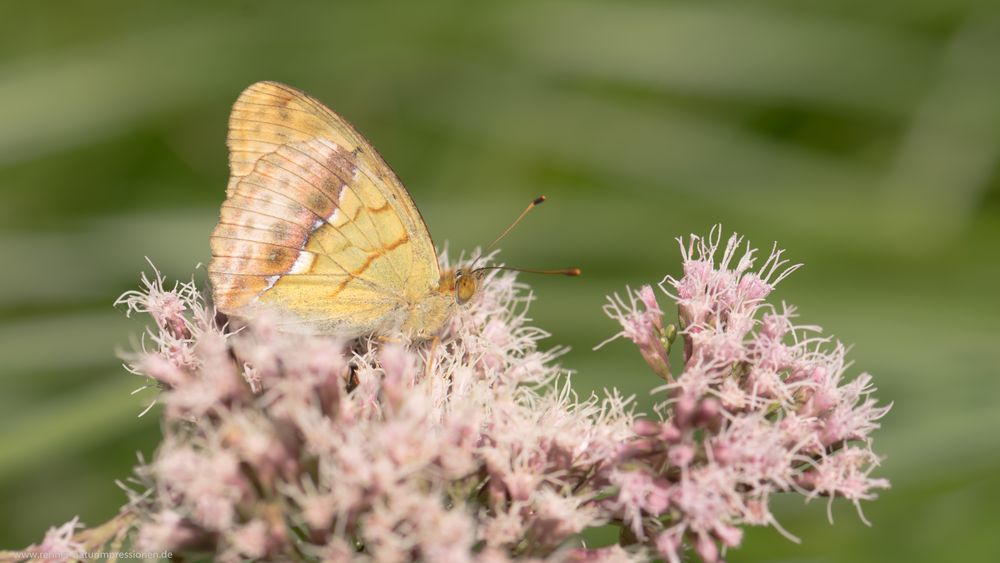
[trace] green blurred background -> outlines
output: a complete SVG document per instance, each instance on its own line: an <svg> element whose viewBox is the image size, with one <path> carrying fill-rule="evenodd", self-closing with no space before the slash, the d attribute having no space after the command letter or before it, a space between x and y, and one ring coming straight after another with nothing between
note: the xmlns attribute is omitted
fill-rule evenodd
<svg viewBox="0 0 1000 563"><path fill-rule="evenodd" d="M584 392L610 385L643 395L656 384L627 342L590 349L617 329L600 311L604 294L679 272L675 237L723 223L764 247L777 239L804 268L783 284L776 297L798 305L805 323L818 323L854 346L855 369L874 372L881 400L896 402L875 442L894 487L865 508L875 527L864 527L846 502L835 504L836 525L827 525L823 502L777 501L777 518L805 543L791 544L772 530L751 530L732 561L988 560L1000 554L1000 392L998 336L1000 260L1000 8L969 0L654 2L251 2L2 2L0 7L0 547L22 547L76 514L92 525L111 517L124 498L112 481L128 476L138 450L149 456L158 440L157 413L135 418L152 396L128 394L142 382L124 372L114 352L128 348L139 327L110 306L118 293L135 287L147 255L171 277L187 279L208 256L208 240L227 181L225 134L229 107L241 89L262 78L283 81L310 92L353 121L405 180L438 243L465 250L487 242L535 195L548 194L549 201L503 244L506 261L527 267L581 266L587 275L577 279L534 279L536 322L574 350L564 358Z"/></svg>

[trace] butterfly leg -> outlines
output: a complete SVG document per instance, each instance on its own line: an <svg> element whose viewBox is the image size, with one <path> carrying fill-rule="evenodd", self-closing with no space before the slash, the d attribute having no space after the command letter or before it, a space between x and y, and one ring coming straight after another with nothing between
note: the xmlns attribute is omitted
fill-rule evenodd
<svg viewBox="0 0 1000 563"><path fill-rule="evenodd" d="M438 336L434 336L431 345L430 352L429 352L425 370L425 377L428 378L430 377L433 371L433 366L437 350L441 342L441 340Z"/></svg>
<svg viewBox="0 0 1000 563"><path fill-rule="evenodd" d="M374 337L379 343L384 344L393 344L404 345L408 343L407 341L402 338L382 335L378 335Z"/></svg>

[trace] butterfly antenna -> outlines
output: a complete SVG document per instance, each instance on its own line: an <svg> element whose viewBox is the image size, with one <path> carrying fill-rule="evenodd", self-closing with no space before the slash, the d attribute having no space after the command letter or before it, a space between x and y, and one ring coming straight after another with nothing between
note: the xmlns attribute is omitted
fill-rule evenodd
<svg viewBox="0 0 1000 563"><path fill-rule="evenodd" d="M471 271L475 270L476 264L498 243L512 230L516 227L525 216L534 208L546 201L546 196L542 195L532 201L508 227L488 245L484 249L480 255L473 263L469 269Z"/></svg>
<svg viewBox="0 0 1000 563"><path fill-rule="evenodd" d="M523 218L534 208L546 201L546 197L542 195L533 200L509 226L485 248L484 253L490 250L512 230L516 227Z"/></svg>
<svg viewBox="0 0 1000 563"><path fill-rule="evenodd" d="M581 270L575 267L571 268L546 270L535 269L517 268L505 266L493 265L495 266L485 266L477 269L474 271L497 270L504 270L538 274L549 275L554 275L577 276L581 275Z"/></svg>

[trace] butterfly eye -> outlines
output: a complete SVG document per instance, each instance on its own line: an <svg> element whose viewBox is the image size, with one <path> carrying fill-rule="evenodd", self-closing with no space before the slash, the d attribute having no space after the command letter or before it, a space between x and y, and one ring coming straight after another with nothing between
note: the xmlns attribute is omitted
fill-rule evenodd
<svg viewBox="0 0 1000 563"><path fill-rule="evenodd" d="M463 304L469 301L474 295L477 289L477 283L474 275L465 275L459 270L456 274L456 283L455 287L456 295L456 300L459 304Z"/></svg>

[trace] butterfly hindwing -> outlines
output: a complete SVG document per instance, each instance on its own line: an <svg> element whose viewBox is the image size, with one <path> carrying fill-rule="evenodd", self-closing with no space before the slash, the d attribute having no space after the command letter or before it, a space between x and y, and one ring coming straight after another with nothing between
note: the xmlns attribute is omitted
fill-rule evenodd
<svg viewBox="0 0 1000 563"><path fill-rule="evenodd" d="M218 225L211 238L213 258L209 268L216 304L224 312L238 315L259 304L290 312L308 329L350 335L377 331L382 325L398 323L404 308L438 286L440 276L432 242L417 209L397 178L369 143L342 118L303 92L277 83L261 82L246 88L233 107L228 140L231 174Z"/></svg>

